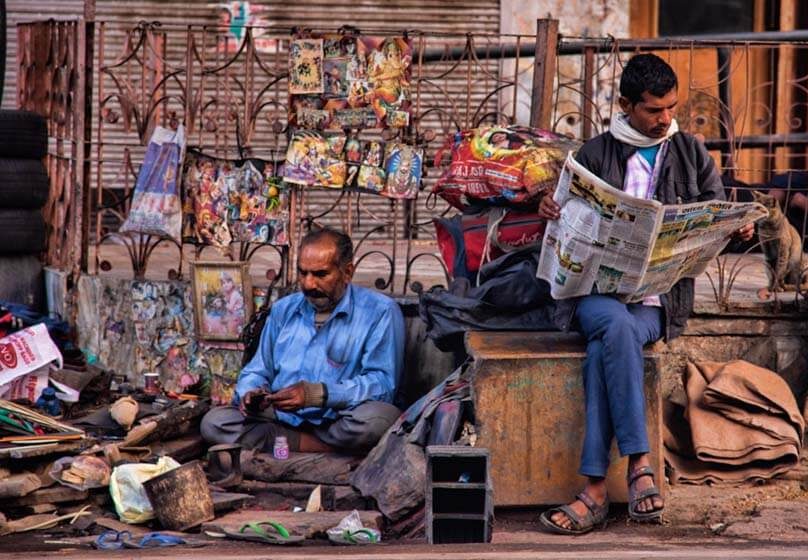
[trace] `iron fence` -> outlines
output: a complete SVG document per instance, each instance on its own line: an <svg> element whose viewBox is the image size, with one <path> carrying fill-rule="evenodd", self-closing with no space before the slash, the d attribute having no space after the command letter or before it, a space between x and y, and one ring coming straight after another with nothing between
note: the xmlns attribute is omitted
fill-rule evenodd
<svg viewBox="0 0 808 560"><path fill-rule="evenodd" d="M128 27L106 22L50 22L20 24L19 105L48 115L53 142L50 154L51 180L55 188L48 210L53 230L49 245L49 263L66 268L97 272L111 267L105 253L112 244L125 244L135 276L144 276L152 253L166 240L118 233L117 228L126 217L138 167L153 127L185 125L190 145L218 157L252 156L278 163L283 160L289 136L287 74L289 29L246 28L243 41L235 46L218 26L174 26L145 21ZM804 238L808 224L808 202L800 174L808 165L808 136L805 125L808 108L808 34L627 40L558 37L552 22L540 21L536 36L407 32L413 44L410 125L401 131L364 131L364 139L401 139L424 146L428 165L440 145L455 132L485 123L518 123L547 128L585 140L607 129L616 109L621 66L635 51L656 51L671 62L680 78L678 118L681 129L702 135L721 163L731 197L742 200L750 190L783 178L777 193ZM316 224L336 225L350 233L357 243L357 265L380 271L376 287L402 294L413 288L412 269L426 264L446 272L433 244L432 218L450 213L448 205L427 195L442 170L429 164L420 198L403 202L345 190L291 188L289 247L275 247L275 278L286 285L293 281L294 246L304 231ZM172 275L182 274L183 261L202 250L188 251L178 245ZM231 257L250 259L262 246L233 246Z"/></svg>

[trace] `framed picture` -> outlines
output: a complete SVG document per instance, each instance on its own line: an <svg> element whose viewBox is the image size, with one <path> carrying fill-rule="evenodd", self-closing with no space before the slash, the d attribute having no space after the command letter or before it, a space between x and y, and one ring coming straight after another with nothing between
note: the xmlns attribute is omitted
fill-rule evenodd
<svg viewBox="0 0 808 560"><path fill-rule="evenodd" d="M253 301L247 262L211 262L192 262L193 307L196 333L198 339L205 340L238 341L244 327L252 313Z"/></svg>

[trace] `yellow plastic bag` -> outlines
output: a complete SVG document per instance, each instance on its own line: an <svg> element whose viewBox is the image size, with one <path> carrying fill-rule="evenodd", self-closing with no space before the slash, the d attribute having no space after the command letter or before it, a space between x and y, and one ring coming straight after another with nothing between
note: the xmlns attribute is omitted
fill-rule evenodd
<svg viewBox="0 0 808 560"><path fill-rule="evenodd" d="M133 524L143 523L155 517L152 506L143 486L144 482L154 477L179 467L179 463L170 457L165 456L160 458L156 464L139 463L122 465L115 468L112 473L109 486L111 495L117 514L122 522Z"/></svg>

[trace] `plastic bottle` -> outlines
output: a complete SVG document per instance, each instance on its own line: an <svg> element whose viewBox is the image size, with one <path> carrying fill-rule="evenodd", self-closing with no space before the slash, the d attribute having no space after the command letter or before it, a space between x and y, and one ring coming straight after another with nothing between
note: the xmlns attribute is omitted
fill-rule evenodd
<svg viewBox="0 0 808 560"><path fill-rule="evenodd" d="M289 458L289 448L286 436L277 436L275 439L273 449L273 455L275 459L281 460L285 460Z"/></svg>
<svg viewBox="0 0 808 560"><path fill-rule="evenodd" d="M47 414L51 416L59 416L62 412L61 402L57 399L55 390L51 387L45 387L40 396L35 403L36 407L42 410Z"/></svg>

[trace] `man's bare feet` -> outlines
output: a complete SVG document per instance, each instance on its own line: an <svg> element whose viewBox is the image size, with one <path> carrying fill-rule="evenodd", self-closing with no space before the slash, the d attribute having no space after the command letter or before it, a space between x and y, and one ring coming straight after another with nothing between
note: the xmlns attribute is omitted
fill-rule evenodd
<svg viewBox="0 0 808 560"><path fill-rule="evenodd" d="M635 511L642 513L647 513L663 509L665 504L660 495L656 494L645 498L638 502L635 507ZM649 473L638 477L632 484L635 495L654 486L655 486L654 476ZM629 475L639 469L645 467L650 467L650 462L648 454L640 454L630 456L628 470Z"/></svg>
<svg viewBox="0 0 808 560"><path fill-rule="evenodd" d="M607 488L604 478L589 477L583 492L591 497L597 505L601 505L605 503L607 499ZM562 511L558 511L549 518L554 524L565 529L573 529L573 521ZM568 505L582 518L586 515L589 510L585 504L580 500L576 500Z"/></svg>

